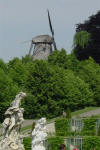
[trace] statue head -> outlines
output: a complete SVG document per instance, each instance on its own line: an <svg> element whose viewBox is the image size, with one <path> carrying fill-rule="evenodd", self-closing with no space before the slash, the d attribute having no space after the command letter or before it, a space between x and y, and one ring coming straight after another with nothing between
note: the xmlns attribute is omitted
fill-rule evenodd
<svg viewBox="0 0 100 150"><path fill-rule="evenodd" d="M42 118L37 122L41 125L45 125L46 123L46 118Z"/></svg>
<svg viewBox="0 0 100 150"><path fill-rule="evenodd" d="M22 92L20 92L17 96L20 98L24 98L26 95L26 93Z"/></svg>

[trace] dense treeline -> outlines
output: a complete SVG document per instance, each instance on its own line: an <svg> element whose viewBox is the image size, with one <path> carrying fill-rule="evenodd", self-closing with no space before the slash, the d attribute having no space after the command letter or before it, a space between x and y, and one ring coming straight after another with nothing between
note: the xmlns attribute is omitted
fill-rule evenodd
<svg viewBox="0 0 100 150"><path fill-rule="evenodd" d="M23 91L27 93L27 97L22 101L22 104L25 110L24 115L25 118L37 118L45 116L48 118L52 118L61 115L64 108L65 112L68 107L69 107L72 111L83 108L87 106L98 106L100 103L100 66L94 62L94 61L91 57L90 59L79 62L77 59L73 54L66 54L66 52L63 48L61 51L55 51L49 56L48 60L35 60L33 61L31 57L27 56L21 58L23 59L15 58L6 64L3 60L0 60L0 121L4 120L3 119L5 110L6 110L15 96L19 91Z"/></svg>

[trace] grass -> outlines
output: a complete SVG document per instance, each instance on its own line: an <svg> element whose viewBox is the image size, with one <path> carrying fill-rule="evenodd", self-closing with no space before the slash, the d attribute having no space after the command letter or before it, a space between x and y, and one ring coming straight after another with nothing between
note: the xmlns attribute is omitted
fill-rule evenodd
<svg viewBox="0 0 100 150"><path fill-rule="evenodd" d="M29 129L32 129L32 125L28 125L30 126L26 126L21 129L22 132Z"/></svg>

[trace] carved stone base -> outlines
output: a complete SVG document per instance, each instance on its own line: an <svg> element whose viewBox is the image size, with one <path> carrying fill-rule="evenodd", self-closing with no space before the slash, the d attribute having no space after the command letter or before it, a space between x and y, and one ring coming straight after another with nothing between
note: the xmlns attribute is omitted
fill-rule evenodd
<svg viewBox="0 0 100 150"><path fill-rule="evenodd" d="M23 145L22 142L22 138L15 134L16 135L10 136L6 138L0 142L0 150L25 150Z"/></svg>

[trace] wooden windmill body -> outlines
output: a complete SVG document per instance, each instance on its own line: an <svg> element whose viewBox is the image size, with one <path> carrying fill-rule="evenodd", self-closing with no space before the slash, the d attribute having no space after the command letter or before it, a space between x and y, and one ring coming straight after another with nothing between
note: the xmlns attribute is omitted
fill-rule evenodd
<svg viewBox="0 0 100 150"><path fill-rule="evenodd" d="M54 50L57 50L56 45L54 38L54 31L52 27L51 21L49 13L49 10L48 13L48 18L49 20L50 30L52 34L52 36L48 35L40 35L33 38L32 37L31 44L29 52L29 54L30 56L32 51L32 53L33 60L34 59L40 59L38 60L43 59L47 59L50 54L52 53L53 49L54 46ZM32 50L33 48L33 44L34 46L34 48L33 53ZM52 46L53 44L53 48Z"/></svg>
<svg viewBox="0 0 100 150"><path fill-rule="evenodd" d="M32 55L33 59L40 59L38 60L43 59L47 59L50 54L52 53L53 49L52 48L53 40L51 36L49 35L39 35L41 36L37 36L33 38L32 39L32 43L31 44L33 48L33 43L34 45L34 50ZM31 54L31 49L32 49L31 47L30 52Z"/></svg>

